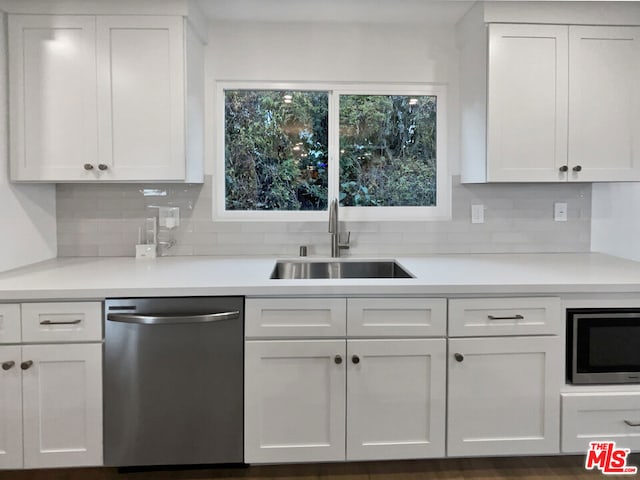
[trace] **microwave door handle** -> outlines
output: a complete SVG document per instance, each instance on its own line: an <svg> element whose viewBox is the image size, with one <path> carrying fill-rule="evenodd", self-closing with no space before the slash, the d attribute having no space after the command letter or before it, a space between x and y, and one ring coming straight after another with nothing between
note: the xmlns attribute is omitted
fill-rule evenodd
<svg viewBox="0 0 640 480"><path fill-rule="evenodd" d="M636 421L626 420L625 418L624 423L627 425L631 427L640 427L640 421Z"/></svg>

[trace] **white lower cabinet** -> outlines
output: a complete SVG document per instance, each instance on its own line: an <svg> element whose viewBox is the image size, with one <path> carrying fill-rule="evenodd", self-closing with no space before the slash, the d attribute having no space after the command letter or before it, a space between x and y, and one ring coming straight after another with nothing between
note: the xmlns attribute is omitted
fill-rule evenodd
<svg viewBox="0 0 640 480"><path fill-rule="evenodd" d="M588 450L590 441L615 441L618 448L628 448L635 452L640 451L640 392L630 392L600 391L599 392L569 393L562 393L562 453L579 453L583 454Z"/></svg>
<svg viewBox="0 0 640 480"><path fill-rule="evenodd" d="M245 462L250 463L296 462L435 457L444 455L445 379L445 339L380 340L316 340L246 341L245 357Z"/></svg>
<svg viewBox="0 0 640 480"><path fill-rule="evenodd" d="M541 454L559 453L560 391L563 372L562 348L559 337L508 337L462 338L449 340L448 416L448 456Z"/></svg>
<svg viewBox="0 0 640 480"><path fill-rule="evenodd" d="M344 340L285 340L281 341L249 341L245 343L245 463L303 462L344 460L345 444L345 344Z"/></svg>
<svg viewBox="0 0 640 480"><path fill-rule="evenodd" d="M0 469L15 469L22 468L23 464L22 417L22 392L20 363L21 351L21 346L0 346L0 364L2 368L0 372Z"/></svg>
<svg viewBox="0 0 640 480"><path fill-rule="evenodd" d="M102 405L101 344L88 344L0 346L0 361L3 367L0 373L0 468L33 468L102 465Z"/></svg>
<svg viewBox="0 0 640 480"><path fill-rule="evenodd" d="M374 340L347 340L347 443L346 460L368 460L443 457L445 452L446 339L403 339L399 340L378 339Z"/></svg>

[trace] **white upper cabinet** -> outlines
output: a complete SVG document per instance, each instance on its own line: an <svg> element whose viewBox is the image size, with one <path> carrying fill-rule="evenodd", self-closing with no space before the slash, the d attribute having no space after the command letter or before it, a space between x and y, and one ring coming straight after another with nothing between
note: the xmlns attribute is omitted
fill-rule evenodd
<svg viewBox="0 0 640 480"><path fill-rule="evenodd" d="M188 28L181 16L93 16L11 15L9 19L11 151L11 178L15 181L202 181L202 159L188 154L185 137L193 127L186 119L202 122L202 118L187 117L185 99L188 94L196 99L202 96L186 91L185 72L203 75L201 55L190 55L186 62L185 49ZM202 82L189 82L190 87L202 86ZM192 163L198 163L201 168L193 168ZM189 151L202 152L197 147Z"/></svg>
<svg viewBox="0 0 640 480"><path fill-rule="evenodd" d="M488 29L488 42L484 39L467 40L461 51L462 155L462 182L640 181L640 97L636 87L640 78L640 48L638 27L615 27L515 24L489 24Z"/></svg>
<svg viewBox="0 0 640 480"><path fill-rule="evenodd" d="M640 82L640 27L612 27L570 26L569 31L570 43L569 60L569 169L582 181L597 181L602 179L624 181L640 181L640 94L637 89Z"/></svg>
<svg viewBox="0 0 640 480"><path fill-rule="evenodd" d="M135 180L139 179L156 180L185 178L184 103L184 72L183 19L178 17L98 16L97 21L98 101L100 142L99 154L100 164L109 166L105 172L121 180Z"/></svg>
<svg viewBox="0 0 640 480"><path fill-rule="evenodd" d="M566 174L559 171L559 167L566 164L567 121L567 89L568 67L567 63L568 37L567 27L554 25L518 25L500 24L489 26L489 53L487 120L487 176L490 181L552 181L563 180Z"/></svg>
<svg viewBox="0 0 640 480"><path fill-rule="evenodd" d="M98 154L96 90L95 16L80 16L20 15L10 16L9 27L10 117L10 137L11 175L13 180L93 180L97 178L95 171L85 170L83 164L97 165Z"/></svg>

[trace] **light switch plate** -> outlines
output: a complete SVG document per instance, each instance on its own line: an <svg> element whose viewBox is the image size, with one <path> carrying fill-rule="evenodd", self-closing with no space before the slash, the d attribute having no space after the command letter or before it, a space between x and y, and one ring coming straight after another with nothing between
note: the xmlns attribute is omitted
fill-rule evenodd
<svg viewBox="0 0 640 480"><path fill-rule="evenodd" d="M471 205L471 222L474 223L484 223L484 205L480 204L475 204L477 205Z"/></svg>
<svg viewBox="0 0 640 480"><path fill-rule="evenodd" d="M554 205L554 221L559 222L566 222L567 220L567 203L560 202L556 202Z"/></svg>

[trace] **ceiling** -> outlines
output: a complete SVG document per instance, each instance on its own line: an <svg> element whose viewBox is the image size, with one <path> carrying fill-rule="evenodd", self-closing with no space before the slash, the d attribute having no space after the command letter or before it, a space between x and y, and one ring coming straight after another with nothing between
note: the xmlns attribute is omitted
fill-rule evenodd
<svg viewBox="0 0 640 480"><path fill-rule="evenodd" d="M405 23L446 26L455 24L468 10L474 2L465 0L197 0L203 11L213 21L227 21L232 20L243 21L296 22L351 22L374 23Z"/></svg>

